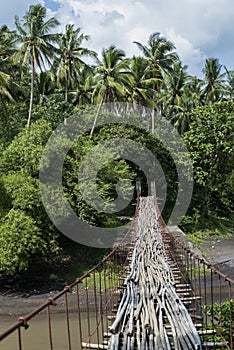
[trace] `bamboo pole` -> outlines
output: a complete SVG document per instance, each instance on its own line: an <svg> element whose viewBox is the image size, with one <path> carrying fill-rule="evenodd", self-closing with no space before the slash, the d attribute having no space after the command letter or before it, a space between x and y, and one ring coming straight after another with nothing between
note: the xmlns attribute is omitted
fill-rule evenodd
<svg viewBox="0 0 234 350"><path fill-rule="evenodd" d="M185 350L202 349L199 335L186 308L180 299L176 291L173 273L169 265L161 234L158 223L154 202L154 197L147 197L140 200L138 221L137 236L130 266L130 271L124 283L125 288L122 299L119 305L115 320L109 329L114 334L110 337L109 344L109 349L125 349L132 350L136 347L143 350L152 349L169 350L173 347L177 350Z"/></svg>

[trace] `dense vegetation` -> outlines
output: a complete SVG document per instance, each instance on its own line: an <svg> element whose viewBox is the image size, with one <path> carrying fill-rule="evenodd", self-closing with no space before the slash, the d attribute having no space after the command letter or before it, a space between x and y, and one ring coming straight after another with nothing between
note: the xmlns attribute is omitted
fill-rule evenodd
<svg viewBox="0 0 234 350"><path fill-rule="evenodd" d="M15 18L16 30L12 31L4 24L0 29L0 182L0 275L12 275L28 269L36 257L56 254L67 245L65 238L58 232L49 219L43 207L40 195L38 174L40 167L40 160L46 143L55 128L73 113L80 111L91 104L99 106L107 102L126 102L149 107L167 119L176 127L189 150L194 168L194 193L188 213L181 226L188 231L195 227L214 230L220 220L231 220L233 212L232 194L234 187L233 157L234 87L234 72L223 67L215 57L206 59L203 71L203 78L190 76L177 54L174 45L158 33L151 34L147 44L133 42L140 48L141 56L127 58L124 51L113 45L103 49L100 56L83 45L89 38L81 30L68 23L64 33L56 33L57 20L53 18L47 19L45 7L37 5L30 7L22 20ZM66 191L70 204L83 220L93 225L107 226L111 227L119 224L120 219L107 214L96 212L83 201L80 189L77 185L77 171L84 155L98 143L115 137L124 137L140 142L156 154L163 168L167 181L169 197L164 215L168 216L174 200L177 180L173 163L168 152L151 133L135 128L127 128L121 124L109 127L95 128L95 122L90 134L84 135L71 149L64 164L65 169ZM98 175L99 194L110 201L116 197L115 185L118 180L128 178L133 184L140 179L145 187L145 180L141 170L126 160L122 159L105 164ZM132 207L118 214L124 216L132 215ZM95 119L95 113L91 112L89 118ZM126 193L133 187L128 185L126 189Z"/></svg>
<svg viewBox="0 0 234 350"><path fill-rule="evenodd" d="M217 325L217 329L221 328L220 329L213 337L211 335L209 341L213 341L222 342L223 339L228 339L230 335L230 331L232 322L232 317L231 319L230 315L233 315L234 309L234 302L232 298L229 303L229 301L224 302L220 304L219 303L215 303L214 305L206 307L206 311L208 315L214 318L215 322ZM232 331L232 343L234 340L234 335ZM212 325L210 325L211 330L212 329ZM222 333L220 334L219 335L221 329Z"/></svg>

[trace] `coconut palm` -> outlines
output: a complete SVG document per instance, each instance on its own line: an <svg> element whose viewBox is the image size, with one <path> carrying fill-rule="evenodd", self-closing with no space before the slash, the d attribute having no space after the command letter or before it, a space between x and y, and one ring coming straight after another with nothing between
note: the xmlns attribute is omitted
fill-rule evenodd
<svg viewBox="0 0 234 350"><path fill-rule="evenodd" d="M160 89L162 85L164 76L171 73L172 65L179 59L175 51L174 45L163 37L158 32L154 32L156 33L151 34L148 40L147 45L144 45L139 42L135 41L134 42L138 47L141 51L148 62L148 65L145 72L146 76L147 77L155 79L154 88L155 92L152 99L153 105L154 107L152 117L152 133L154 133L154 117L155 109L158 109L161 113L161 107L158 102L160 95Z"/></svg>
<svg viewBox="0 0 234 350"><path fill-rule="evenodd" d="M44 72L39 72L41 73L37 75L36 84L37 92L39 96L39 104L42 105L49 95L53 93L55 89L55 86L52 81L51 74L49 71L42 71Z"/></svg>
<svg viewBox="0 0 234 350"><path fill-rule="evenodd" d="M21 26L18 16L15 17L15 24L18 31L18 40L21 44L14 58L16 62L21 62L23 66L30 65L31 71L31 88L29 110L27 125L29 128L31 120L34 92L34 82L37 68L42 71L43 67L45 69L47 65L51 66L51 60L54 56L56 49L54 45L58 38L58 34L51 34L50 31L60 23L54 18L46 19L46 8L40 5L32 5L23 17L24 20Z"/></svg>
<svg viewBox="0 0 234 350"><path fill-rule="evenodd" d="M17 40L16 33L15 31L11 31L6 25L3 25L0 29L0 56L2 61L3 59L5 63L6 62L10 60L16 49L16 42Z"/></svg>
<svg viewBox="0 0 234 350"><path fill-rule="evenodd" d="M169 118L172 123L177 129L180 134L182 134L189 129L189 127L193 110L196 108L196 97L193 91L190 89L189 84L188 84L184 86L183 91L179 99L177 104L169 106L168 113L170 117L171 118Z"/></svg>
<svg viewBox="0 0 234 350"><path fill-rule="evenodd" d="M194 76L190 76L187 84L192 94L192 100L194 104L194 108L195 108L202 105L202 90L203 80Z"/></svg>
<svg viewBox="0 0 234 350"><path fill-rule="evenodd" d="M180 61L174 65L173 69L173 73L164 77L164 83L162 87L161 96L159 100L161 107L162 114L166 116L175 126L181 134L188 129L192 110L197 107L197 95L192 88L192 84L196 84L192 77L187 74L187 66L183 66ZM197 88L197 84L195 87Z"/></svg>
<svg viewBox="0 0 234 350"><path fill-rule="evenodd" d="M14 84L13 84L11 75L12 71L12 55L14 54L16 46L16 36L14 31L10 31L6 25L5 25L0 28L0 104L4 113L6 113L5 98L11 101L14 101L13 93L12 88Z"/></svg>
<svg viewBox="0 0 234 350"><path fill-rule="evenodd" d="M101 107L103 103L118 101L123 101L125 96L127 92L127 88L132 82L132 78L131 73L129 67L129 60L125 60L125 51L118 49L113 44L107 49L103 49L102 52L101 59L97 59L97 63L95 79L95 87L93 93L93 101L99 104L98 108L91 131L90 135L92 136Z"/></svg>
<svg viewBox="0 0 234 350"><path fill-rule="evenodd" d="M204 85L201 94L204 104L212 104L217 101L221 100L224 94L225 87L224 86L224 78L225 74L221 73L222 69L222 65L219 63L218 59L213 58L209 58L205 60L205 65L202 71L204 75L203 84Z"/></svg>
<svg viewBox="0 0 234 350"><path fill-rule="evenodd" d="M96 84L93 94L93 98L95 102L111 102L122 99L126 91L126 87L130 81L130 77L129 62L125 58L125 51L118 49L112 44L108 49L103 49L101 60L97 59L96 74L95 76Z"/></svg>
<svg viewBox="0 0 234 350"><path fill-rule="evenodd" d="M175 51L175 46L169 41L163 37L159 35L161 34L157 32L150 35L147 45L144 45L139 42L135 41L134 42L138 47L141 51L148 62L148 66L146 70L147 75L154 78L158 79L158 81L154 88L158 91L160 90L160 86L164 76L169 73L170 73L174 64L178 60L178 56Z"/></svg>
<svg viewBox="0 0 234 350"><path fill-rule="evenodd" d="M74 96L74 98L72 102L76 105L82 106L83 105L91 104L92 100L92 95L94 88L94 71L91 66L84 65L78 72L78 79L75 88L76 89L70 93Z"/></svg>
<svg viewBox="0 0 234 350"><path fill-rule="evenodd" d="M167 112L166 111L169 106L175 106L180 105L180 100L183 93L183 90L185 85L188 81L189 77L187 73L187 66L182 66L181 62L177 62L173 67L173 71L172 74L168 75L169 74L165 75L164 79L163 88L161 92L162 96L160 100L161 103L163 107L163 111Z"/></svg>
<svg viewBox="0 0 234 350"><path fill-rule="evenodd" d="M145 74L146 68L147 70L148 63L147 59L139 56L137 57L134 56L130 61L129 67L132 75L132 82L128 88L127 98L126 98L128 102L130 102L134 105L142 105L152 107L152 99L154 92L154 85L158 80L151 78L147 78Z"/></svg>
<svg viewBox="0 0 234 350"><path fill-rule="evenodd" d="M225 67L224 67L226 74L226 86L225 97L229 100L234 101L234 70L229 70Z"/></svg>
<svg viewBox="0 0 234 350"><path fill-rule="evenodd" d="M68 24L65 28L65 34L61 35L58 43L59 47L59 54L53 65L53 70L57 79L59 87L64 87L65 91L65 101L68 102L68 90L73 89L75 85L79 79L78 75L80 70L86 63L81 59L85 56L96 57L96 53L93 51L81 46L84 40L88 41L89 36L81 33L81 28L74 29L74 25Z"/></svg>

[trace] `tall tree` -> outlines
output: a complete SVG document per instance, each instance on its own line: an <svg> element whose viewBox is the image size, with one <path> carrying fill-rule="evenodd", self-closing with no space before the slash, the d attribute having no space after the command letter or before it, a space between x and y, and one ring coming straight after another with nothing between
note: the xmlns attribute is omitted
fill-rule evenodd
<svg viewBox="0 0 234 350"><path fill-rule="evenodd" d="M194 76L190 76L189 80L187 86L188 84L189 89L191 92L193 97L194 107L197 107L202 105L202 92L203 80Z"/></svg>
<svg viewBox="0 0 234 350"><path fill-rule="evenodd" d="M195 108L195 103L193 94L190 88L191 77L187 73L187 66L183 66L180 61L173 66L173 72L169 75L165 75L160 98L159 96L159 101L161 105L162 110L162 114L166 116L177 128L180 133L182 133L188 128L189 124L191 111Z"/></svg>
<svg viewBox="0 0 234 350"><path fill-rule="evenodd" d="M9 30L9 28L5 25L0 28L0 104L5 114L6 110L4 99L6 98L11 101L14 100L12 91L11 90L11 80L12 56L14 54L16 46L16 37L15 32Z"/></svg>
<svg viewBox="0 0 234 350"><path fill-rule="evenodd" d="M123 100L126 93L127 92L127 88L131 82L132 77L129 68L129 61L125 59L125 52L117 48L113 44L108 48L102 50L102 54L101 59L97 59L97 63L95 79L96 83L93 93L93 100L99 104L97 112L90 135L92 136L96 123L97 118L99 114L102 104L105 103Z"/></svg>
<svg viewBox="0 0 234 350"><path fill-rule="evenodd" d="M175 51L175 47L170 41L159 35L161 34L157 32L150 35L147 45L143 45L142 43L135 41L134 42L142 52L144 56L148 61L148 65L146 71L151 77L158 79L158 83L155 86L155 90L159 91L161 83L165 74L171 72L173 64L178 60L178 56Z"/></svg>
<svg viewBox="0 0 234 350"><path fill-rule="evenodd" d="M185 143L189 150L194 170L194 191L193 200L191 204L191 211L198 207L202 216L210 215L214 216L216 214L227 217L233 215L233 192L234 188L233 177L233 163L234 159L233 150L233 135L234 113L234 105L231 101L215 103L210 106L204 106L194 109L193 116L190 126L189 131L185 133L184 138Z"/></svg>
<svg viewBox="0 0 234 350"><path fill-rule="evenodd" d="M14 53L16 49L16 39L17 41L16 33L15 31L11 31L6 25L3 25L0 29L0 54L1 62L4 62L6 70L8 67L8 73L9 71L9 67L8 62L12 63L11 58L11 57Z"/></svg>
<svg viewBox="0 0 234 350"><path fill-rule="evenodd" d="M234 101L234 70L229 70L225 67L224 67L226 74L226 92L225 97L229 100Z"/></svg>
<svg viewBox="0 0 234 350"><path fill-rule="evenodd" d="M130 61L129 67L131 71L132 77L132 82L128 88L127 101L130 101L134 105L139 104L137 105L142 105L152 107L152 99L154 91L153 87L156 81L152 78L146 78L145 73L148 63L146 58L138 56L139 57L134 57Z"/></svg>
<svg viewBox="0 0 234 350"><path fill-rule="evenodd" d="M79 72L81 68L86 64L81 58L85 56L96 57L96 53L88 48L82 47L83 41L88 41L90 36L81 33L81 28L74 29L74 25L68 24L65 29L65 34L61 35L58 43L59 45L59 54L56 60L55 60L53 69L57 77L58 82L59 86L64 87L65 93L65 101L68 102L68 93L69 89L73 88L79 79Z"/></svg>
<svg viewBox="0 0 234 350"><path fill-rule="evenodd" d="M162 99L164 109L166 112L167 107L170 106L175 106L180 105L180 100L183 93L183 89L189 78L187 72L187 66L182 66L181 62L177 62L173 67L173 73L169 75L165 75L161 101Z"/></svg>
<svg viewBox="0 0 234 350"><path fill-rule="evenodd" d="M21 44L15 56L15 60L21 62L23 66L30 65L31 73L31 88L29 110L27 125L29 128L31 121L34 92L34 81L37 67L41 70L46 68L46 64L50 66L51 64L51 60L54 56L56 49L55 44L58 39L58 34L53 34L49 32L60 23L53 17L46 21L46 8L40 5L32 5L23 17L24 20L21 26L18 16L15 17L15 24L18 31L18 40Z"/></svg>
<svg viewBox="0 0 234 350"><path fill-rule="evenodd" d="M43 71L39 74L37 75L36 84L37 92L39 96L39 104L42 105L49 95L53 93L56 87L55 86L52 81L50 71Z"/></svg>
<svg viewBox="0 0 234 350"><path fill-rule="evenodd" d="M92 99L92 95L94 88L94 70L89 66L86 65L80 69L78 74L79 78L76 84L75 89L72 93L74 97L72 102L76 105L84 105L91 104Z"/></svg>
<svg viewBox="0 0 234 350"><path fill-rule="evenodd" d="M191 123L192 115L193 110L196 108L196 97L194 93L190 90L189 85L185 85L182 93L178 100L178 104L169 106L169 117L171 121L177 129L180 134L182 134L189 129L190 123ZM170 112L171 109L171 114Z"/></svg>
<svg viewBox="0 0 234 350"><path fill-rule="evenodd" d="M170 73L173 64L178 60L178 56L175 51L175 47L172 43L161 36L159 32L156 32L151 34L148 40L147 45L143 45L142 43L135 41L134 42L142 52L144 56L148 61L148 65L145 72L147 77L155 79L154 88L155 92L152 99L153 103L152 126L152 131L154 134L154 117L155 109L158 109L161 113L161 107L158 103L159 99L159 95L163 80L164 76Z"/></svg>
<svg viewBox="0 0 234 350"><path fill-rule="evenodd" d="M221 100L224 94L224 76L225 74L221 72L222 70L222 65L220 64L218 59L214 58L209 58L205 60L205 65L202 71L204 75L203 84L203 88L201 92L202 98L204 102L204 104L213 104L213 103Z"/></svg>

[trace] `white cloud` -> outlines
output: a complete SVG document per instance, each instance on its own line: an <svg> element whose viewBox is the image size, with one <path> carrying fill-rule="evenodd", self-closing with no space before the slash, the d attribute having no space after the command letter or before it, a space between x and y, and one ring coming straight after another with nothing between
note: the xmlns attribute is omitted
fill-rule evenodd
<svg viewBox="0 0 234 350"><path fill-rule="evenodd" d="M179 0L176 2L173 0L117 0L94 0L58 0L63 6L58 13L60 21L65 17L83 28L84 32L91 35L92 40L90 44L95 51L100 51L102 47L106 47L113 43L125 50L128 55L140 53L132 42L135 40L146 43L150 34L154 32L158 32L175 43L179 55L185 64L189 64L189 69L192 74L200 74L205 58L212 56L220 59L221 63L232 66L232 57L228 56L227 51L231 55L230 44L234 39L234 33L232 29L232 24L234 20L234 0ZM222 57L228 58L228 62L222 62ZM220 48L225 48L225 54Z"/></svg>
<svg viewBox="0 0 234 350"><path fill-rule="evenodd" d="M234 0L228 0L115 0L42 0L45 5L53 10L47 15L55 15L61 23L61 31L67 23L73 23L81 28L84 33L90 35L91 39L87 45L94 50L100 52L102 48L114 44L125 51L127 55L138 54L138 48L131 42L135 40L146 44L150 34L154 32L159 32L164 36L175 43L179 55L184 63L189 65L189 71L193 74L200 74L205 58L210 57L219 58L221 63L232 68L234 64L234 49L232 45L234 38L233 24L234 20ZM9 16L14 17L15 13L22 17L29 5L40 1L32 0L9 0L12 6L5 8L4 3L0 5L1 23L9 23ZM55 12L55 3L61 7ZM9 13L9 7L13 9Z"/></svg>
<svg viewBox="0 0 234 350"><path fill-rule="evenodd" d="M180 34L176 33L174 28L171 28L166 31L166 35L167 39L173 42L176 47L180 57L183 63L189 65L189 68L191 72L196 72L197 67L203 65L204 61L207 57L205 53L201 51L201 49L194 47L192 43L187 39L181 36Z"/></svg>

